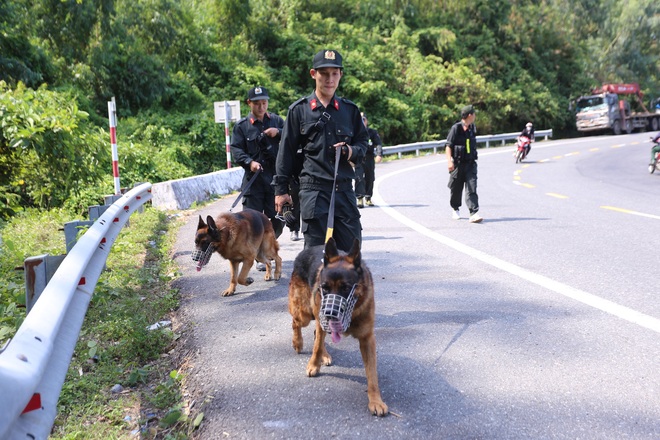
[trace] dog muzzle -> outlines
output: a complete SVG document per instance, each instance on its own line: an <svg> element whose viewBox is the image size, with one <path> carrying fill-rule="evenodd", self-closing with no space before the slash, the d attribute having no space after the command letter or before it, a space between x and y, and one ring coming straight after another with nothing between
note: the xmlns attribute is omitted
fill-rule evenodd
<svg viewBox="0 0 660 440"><path fill-rule="evenodd" d="M331 334L333 343L338 343L341 338L341 334L345 332L351 324L352 314L358 298L355 294L356 284L354 284L347 298L336 294L322 294L319 316L320 325L325 332Z"/></svg>
<svg viewBox="0 0 660 440"><path fill-rule="evenodd" d="M197 262L196 270L199 271L206 265L207 265L210 260L212 254L213 254L214 250L213 246L210 244L208 245L205 251L197 250L199 249L194 249L191 254L193 261Z"/></svg>

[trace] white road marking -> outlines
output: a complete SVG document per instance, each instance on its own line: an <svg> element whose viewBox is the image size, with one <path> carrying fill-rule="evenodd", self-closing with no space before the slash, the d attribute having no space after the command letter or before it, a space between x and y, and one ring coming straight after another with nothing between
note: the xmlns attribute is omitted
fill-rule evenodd
<svg viewBox="0 0 660 440"><path fill-rule="evenodd" d="M391 177L417 169L429 166L438 166L447 161L438 159L438 161L415 166L390 173L376 179L374 186L374 194L373 199L377 206L394 219L419 233L453 249L487 264L545 288L561 295L656 332L660 334L660 320L627 307L546 277L490 255L431 230L415 222L388 205L380 195L379 190L380 183ZM480 153L480 156L491 154L497 154L497 152Z"/></svg>
<svg viewBox="0 0 660 440"><path fill-rule="evenodd" d="M602 209L610 210L639 216L644 217L660 220L660 216L653 215L621 208L614 207L610 206L601 206Z"/></svg>

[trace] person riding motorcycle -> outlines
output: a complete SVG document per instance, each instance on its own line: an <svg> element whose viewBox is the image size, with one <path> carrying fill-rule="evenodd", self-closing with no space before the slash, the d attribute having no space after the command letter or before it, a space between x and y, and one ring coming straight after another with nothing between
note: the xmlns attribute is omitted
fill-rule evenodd
<svg viewBox="0 0 660 440"><path fill-rule="evenodd" d="M649 165L653 166L654 164L655 166L655 158L657 153L660 152L660 131L651 141L655 144L654 145L651 150L651 161Z"/></svg>
<svg viewBox="0 0 660 440"><path fill-rule="evenodd" d="M525 157L528 155L531 149L531 143L535 141L534 136L534 130L532 122L528 122L525 127L522 131L518 138L525 136L526 137L531 141L526 145Z"/></svg>

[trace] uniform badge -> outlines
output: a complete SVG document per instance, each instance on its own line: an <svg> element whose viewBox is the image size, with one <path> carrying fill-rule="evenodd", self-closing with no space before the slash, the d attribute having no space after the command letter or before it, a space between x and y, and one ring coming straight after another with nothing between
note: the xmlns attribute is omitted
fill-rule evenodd
<svg viewBox="0 0 660 440"><path fill-rule="evenodd" d="M255 95L259 95L262 94L262 89L260 87L256 87L254 90Z"/></svg>
<svg viewBox="0 0 660 440"><path fill-rule="evenodd" d="M336 110L339 110L339 103L335 98L334 102L334 106Z"/></svg>
<svg viewBox="0 0 660 440"><path fill-rule="evenodd" d="M325 53L325 59L331 60L335 60L336 59L335 52L330 50L327 50Z"/></svg>
<svg viewBox="0 0 660 440"><path fill-rule="evenodd" d="M310 106L311 110L315 110L318 105L317 101L316 99L312 99L310 102Z"/></svg>

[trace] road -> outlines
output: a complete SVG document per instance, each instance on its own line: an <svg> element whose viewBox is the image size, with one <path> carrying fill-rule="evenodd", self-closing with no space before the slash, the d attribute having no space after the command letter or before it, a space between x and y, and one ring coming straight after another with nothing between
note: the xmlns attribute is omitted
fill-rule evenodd
<svg viewBox="0 0 660 440"><path fill-rule="evenodd" d="M380 388L392 414L382 419L367 412L366 381L357 342L350 337L328 347L335 363L313 379L304 374L313 342L313 327L304 329L304 352L298 356L291 347L291 319L287 309L287 288L293 260L304 244L290 241L286 232L279 238L284 267L282 280L267 282L254 270L255 284L238 288L236 296L224 298L218 294L228 285L229 265L216 254L205 269L197 273L190 257L198 217L228 210L235 196L222 199L191 214L179 232L176 257L183 274L177 283L182 295L181 315L192 354L189 387L205 415L199 439L232 439L530 439L656 439L660 438L660 290L657 276L660 217L660 175L649 175L646 168L650 153L649 133L620 136L601 136L536 143L524 164L514 164L512 146L479 150L479 192L483 224L470 224L466 219L452 220L448 204L447 171L444 155L433 155L378 164L374 207L362 209L363 255L375 277L377 304L376 332Z"/></svg>

